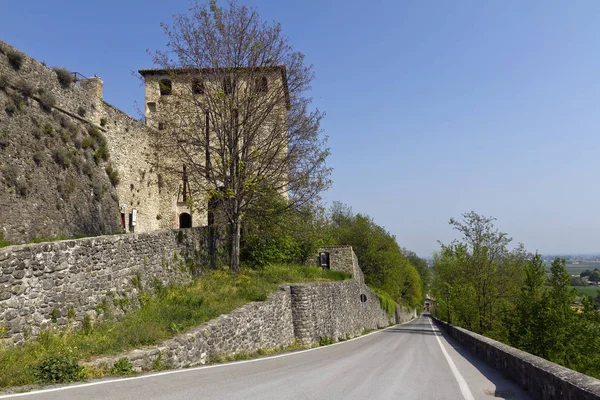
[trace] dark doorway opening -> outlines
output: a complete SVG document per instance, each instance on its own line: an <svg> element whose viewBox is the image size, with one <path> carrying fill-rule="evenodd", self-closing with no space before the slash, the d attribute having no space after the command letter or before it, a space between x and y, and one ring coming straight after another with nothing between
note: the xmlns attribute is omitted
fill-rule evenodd
<svg viewBox="0 0 600 400"><path fill-rule="evenodd" d="M188 213L181 213L179 217L179 227L180 229L185 228L191 228L192 226L192 218L190 214Z"/></svg>

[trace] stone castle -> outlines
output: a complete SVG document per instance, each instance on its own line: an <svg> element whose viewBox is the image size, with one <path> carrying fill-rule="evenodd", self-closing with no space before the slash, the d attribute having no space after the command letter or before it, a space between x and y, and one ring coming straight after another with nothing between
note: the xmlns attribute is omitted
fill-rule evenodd
<svg viewBox="0 0 600 400"><path fill-rule="evenodd" d="M136 120L103 100L103 81L98 77L78 78L72 83L62 81L57 72L0 40L0 238L15 243L27 242L35 238L48 238L130 232L145 232L207 225L207 212L191 207L187 197L195 190L186 175L186 167L171 154L167 155L173 167L169 172L157 169L157 159L165 155L158 152L154 140L167 125L167 110L172 94L187 91L200 100L207 89L222 84L226 94L232 85L248 86L248 82L219 81L218 74L209 70L195 71L193 81L184 81L163 70L139 70L145 81L145 122ZM272 85L285 85L285 68L274 67L264 74L256 87L265 91Z"/></svg>

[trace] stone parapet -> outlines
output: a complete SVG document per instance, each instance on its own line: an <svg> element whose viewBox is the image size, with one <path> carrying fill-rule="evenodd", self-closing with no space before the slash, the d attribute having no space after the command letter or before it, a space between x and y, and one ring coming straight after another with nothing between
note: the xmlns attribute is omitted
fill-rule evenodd
<svg viewBox="0 0 600 400"><path fill-rule="evenodd" d="M459 327L453 326L434 318L436 323L463 346L478 356L489 365L503 373L529 392L533 398L541 400L595 400L600 399L600 380L588 376L569 369L544 359Z"/></svg>

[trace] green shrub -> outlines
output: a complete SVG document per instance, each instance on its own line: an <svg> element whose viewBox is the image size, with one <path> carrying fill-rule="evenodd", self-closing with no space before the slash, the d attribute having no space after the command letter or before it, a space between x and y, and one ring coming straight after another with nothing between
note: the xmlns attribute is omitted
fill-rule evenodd
<svg viewBox="0 0 600 400"><path fill-rule="evenodd" d="M19 92L13 92L10 97L11 97L13 103L16 107L17 110L20 111L27 105L27 101L25 97Z"/></svg>
<svg viewBox="0 0 600 400"><path fill-rule="evenodd" d="M2 168L2 173L4 177L5 181L8 185L8 186L13 187L15 186L19 176L19 170L16 165L12 164L8 165L7 165Z"/></svg>
<svg viewBox="0 0 600 400"><path fill-rule="evenodd" d="M394 317L396 306L396 304L392 297L386 292L380 289L370 286L369 287L376 295L380 302L381 308L385 310L390 317Z"/></svg>
<svg viewBox="0 0 600 400"><path fill-rule="evenodd" d="M50 92L46 91L42 91L42 92L39 96L39 103L43 111L50 112L55 105L56 103L56 98Z"/></svg>
<svg viewBox="0 0 600 400"><path fill-rule="evenodd" d="M2 135L0 135L0 149L4 149L4 148L8 147L9 143L9 138L7 133L6 132Z"/></svg>
<svg viewBox="0 0 600 400"><path fill-rule="evenodd" d="M41 383L64 383L77 381L85 378L82 367L78 364L77 360L69 356L63 355L59 355L57 356L52 356L45 359L33 367L33 373L37 381Z"/></svg>
<svg viewBox="0 0 600 400"><path fill-rule="evenodd" d="M93 169L89 162L84 162L82 166L82 172L86 175L91 178L93 174Z"/></svg>
<svg viewBox="0 0 600 400"><path fill-rule="evenodd" d="M33 159L37 166L40 166L43 159L43 153L40 151L34 152Z"/></svg>
<svg viewBox="0 0 600 400"><path fill-rule="evenodd" d="M17 109L17 108L14 103L10 102L11 103L6 104L4 109L7 115L12 116L16 113Z"/></svg>
<svg viewBox="0 0 600 400"><path fill-rule="evenodd" d="M10 86L10 78L7 76L9 75L0 75L0 89L4 90Z"/></svg>
<svg viewBox="0 0 600 400"><path fill-rule="evenodd" d="M105 160L104 161L108 160L108 152L105 146L100 146L96 151L94 155L94 158L97 163L101 160Z"/></svg>
<svg viewBox="0 0 600 400"><path fill-rule="evenodd" d="M86 313L84 316L82 323L82 333L85 335L90 335L93 331L93 323L92 319L90 315Z"/></svg>
<svg viewBox="0 0 600 400"><path fill-rule="evenodd" d="M76 133L73 139L73 143L76 148L79 149L82 147L82 141L81 137L77 134Z"/></svg>
<svg viewBox="0 0 600 400"><path fill-rule="evenodd" d="M14 51L9 51L7 54L8 59L9 63L13 69L18 70L20 69L23 63L24 59L23 55L21 53Z"/></svg>
<svg viewBox="0 0 600 400"><path fill-rule="evenodd" d="M64 168L68 168L71 164L71 160L69 155L67 151L63 149L55 149L53 152L53 158L56 163Z"/></svg>
<svg viewBox="0 0 600 400"><path fill-rule="evenodd" d="M43 128L44 132L49 135L52 135L54 131L54 130L51 124L50 123L46 123Z"/></svg>
<svg viewBox="0 0 600 400"><path fill-rule="evenodd" d="M111 374L116 375L128 375L134 373L132 364L129 360L128 358L124 357L115 362L111 370Z"/></svg>
<svg viewBox="0 0 600 400"><path fill-rule="evenodd" d="M114 168L110 165L105 168L106 172L112 185L115 187L119 184L120 180L119 174L117 170L113 169Z"/></svg>
<svg viewBox="0 0 600 400"><path fill-rule="evenodd" d="M0 232L0 247L6 247L12 245L13 243L5 239L2 232Z"/></svg>
<svg viewBox="0 0 600 400"><path fill-rule="evenodd" d="M27 194L29 189L26 181L22 179L20 179L16 181L15 190L16 194L22 197L27 197Z"/></svg>
<svg viewBox="0 0 600 400"><path fill-rule="evenodd" d="M324 346L333 344L335 341L333 338L325 336L321 336L320 338L319 336L319 346Z"/></svg>
<svg viewBox="0 0 600 400"><path fill-rule="evenodd" d="M55 67L51 69L56 73L57 77L58 80L62 88L65 89L69 88L71 84L73 81L73 76L71 72L66 69L62 68Z"/></svg>
<svg viewBox="0 0 600 400"><path fill-rule="evenodd" d="M25 80L21 79L15 84L15 88L21 92L24 96L31 97L34 93L35 90L33 85Z"/></svg>
<svg viewBox="0 0 600 400"><path fill-rule="evenodd" d="M85 149L86 149L92 145L93 139L90 137L86 137L82 140L81 145L81 147Z"/></svg>

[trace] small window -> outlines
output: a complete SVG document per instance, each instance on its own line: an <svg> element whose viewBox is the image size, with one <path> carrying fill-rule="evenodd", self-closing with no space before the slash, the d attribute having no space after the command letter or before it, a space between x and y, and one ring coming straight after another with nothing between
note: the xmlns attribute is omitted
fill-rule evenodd
<svg viewBox="0 0 600 400"><path fill-rule="evenodd" d="M148 102L147 105L150 112L156 112L156 103L154 102Z"/></svg>
<svg viewBox="0 0 600 400"><path fill-rule="evenodd" d="M223 79L223 88L225 95L232 95L234 90L235 84L235 80L229 77L227 77Z"/></svg>
<svg viewBox="0 0 600 400"><path fill-rule="evenodd" d="M163 79L159 81L160 95L162 96L171 95L172 93L172 84L171 80L167 79Z"/></svg>
<svg viewBox="0 0 600 400"><path fill-rule="evenodd" d="M158 130L164 130L165 127L165 123L163 122L159 122L158 125Z"/></svg>
<svg viewBox="0 0 600 400"><path fill-rule="evenodd" d="M255 79L255 89L257 93L266 93L268 90L268 80L266 77L263 77Z"/></svg>
<svg viewBox="0 0 600 400"><path fill-rule="evenodd" d="M202 79L197 78L193 80L192 85L192 90L193 94L201 95L205 95L205 90L204 83Z"/></svg>

